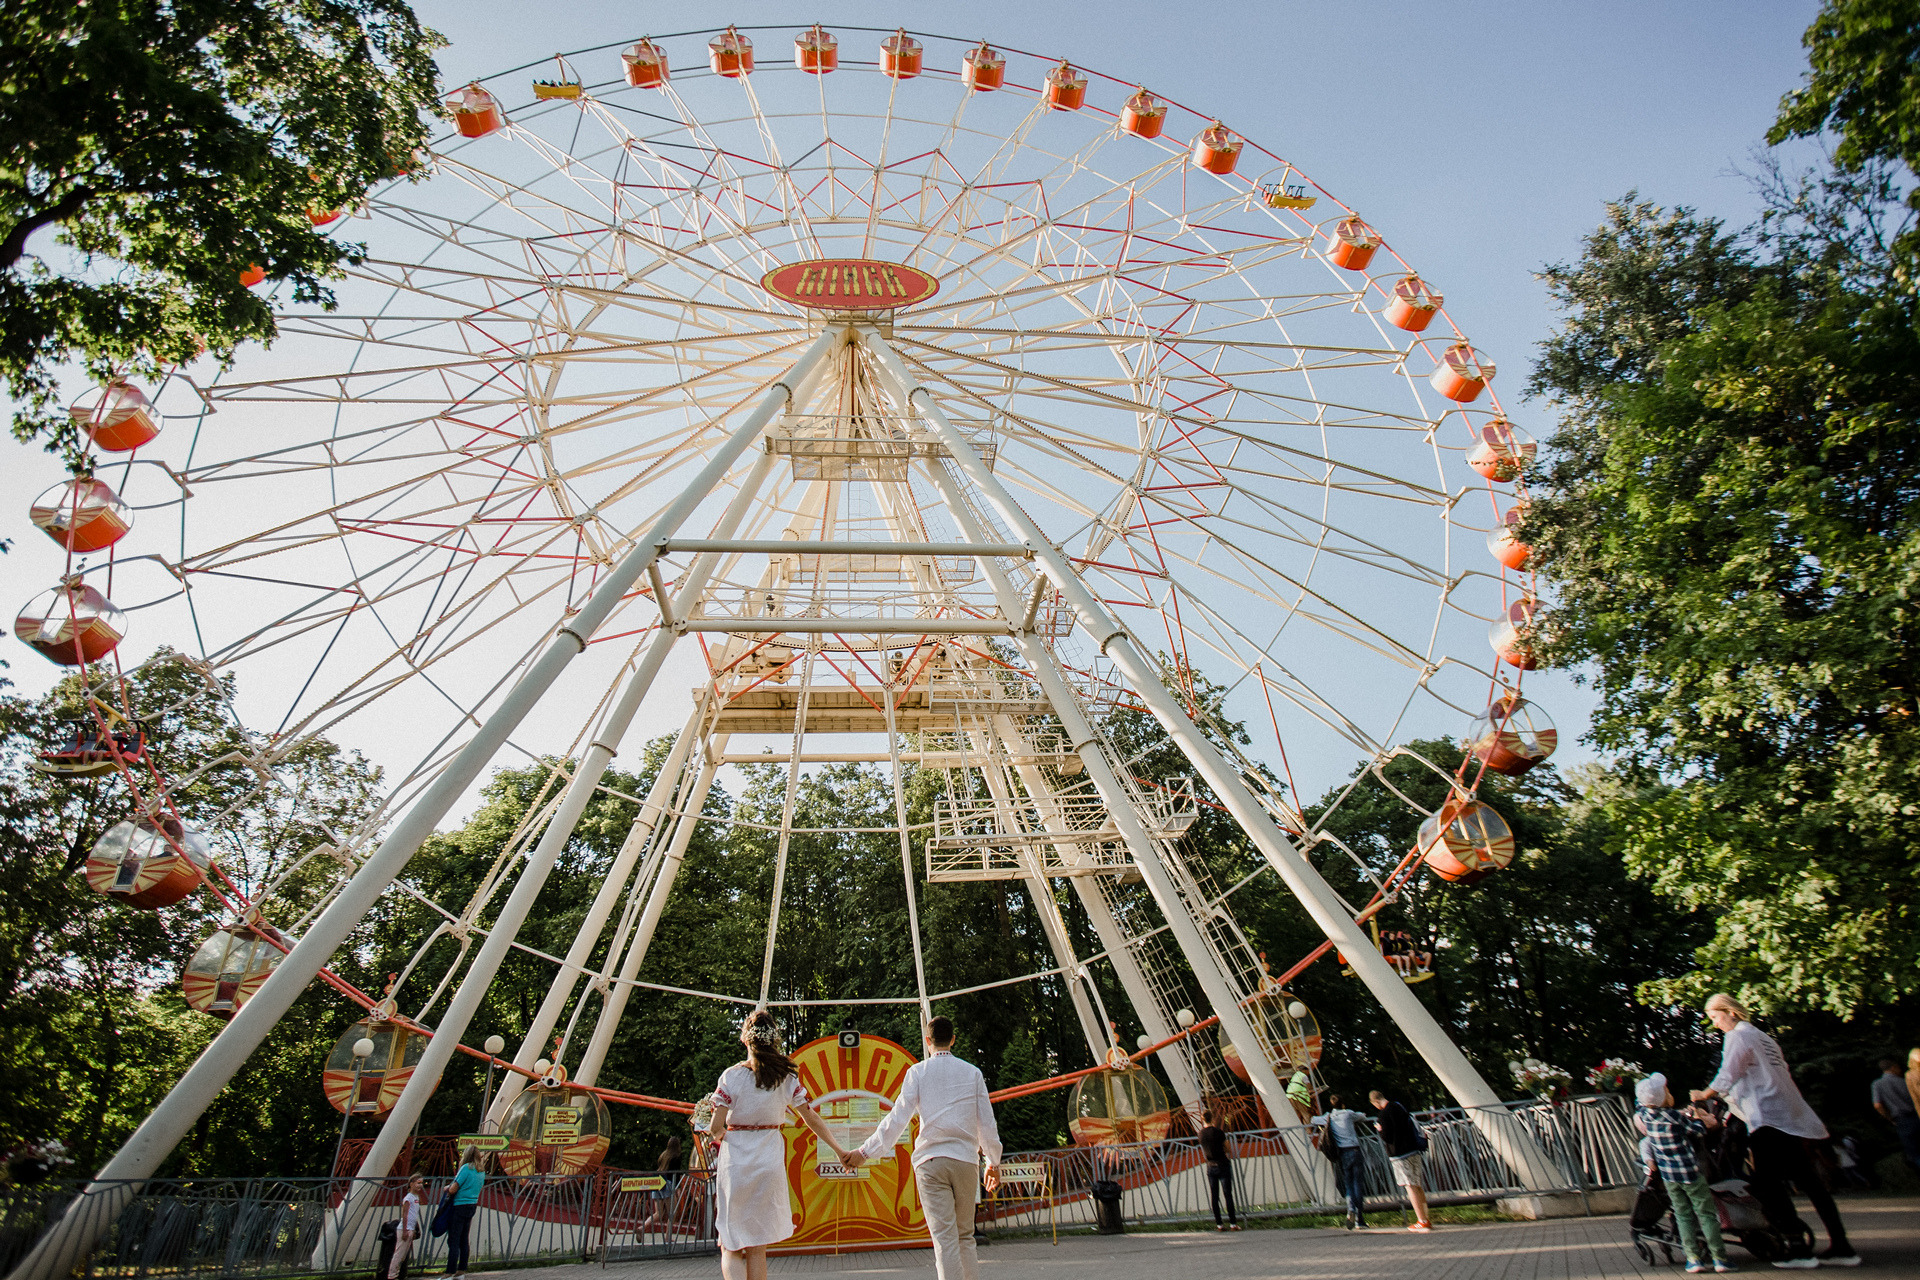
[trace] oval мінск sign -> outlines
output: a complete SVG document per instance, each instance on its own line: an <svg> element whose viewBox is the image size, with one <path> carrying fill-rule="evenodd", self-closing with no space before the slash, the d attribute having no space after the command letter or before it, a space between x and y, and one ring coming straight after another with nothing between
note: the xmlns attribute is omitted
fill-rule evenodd
<svg viewBox="0 0 1920 1280"><path fill-rule="evenodd" d="M773 269L762 278L762 287L773 296L804 307L834 310L879 310L907 306L932 297L940 285L937 276L900 264L868 259L826 259L798 263Z"/></svg>

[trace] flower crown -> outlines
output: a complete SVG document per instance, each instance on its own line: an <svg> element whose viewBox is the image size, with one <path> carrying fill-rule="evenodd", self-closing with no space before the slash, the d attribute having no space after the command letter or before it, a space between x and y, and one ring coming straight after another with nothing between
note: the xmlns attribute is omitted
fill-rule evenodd
<svg viewBox="0 0 1920 1280"><path fill-rule="evenodd" d="M761 1023L744 1028L745 1038L751 1043L772 1048L778 1048L779 1038L777 1029L772 1023Z"/></svg>

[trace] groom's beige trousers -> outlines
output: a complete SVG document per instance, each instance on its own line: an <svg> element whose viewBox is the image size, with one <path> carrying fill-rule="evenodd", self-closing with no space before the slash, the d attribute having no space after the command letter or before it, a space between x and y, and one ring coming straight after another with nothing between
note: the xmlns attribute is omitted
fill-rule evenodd
<svg viewBox="0 0 1920 1280"><path fill-rule="evenodd" d="M975 1163L937 1156L915 1166L915 1178L924 1215L932 1238L939 1280L978 1280L977 1250L974 1235L975 1206L980 1172Z"/></svg>

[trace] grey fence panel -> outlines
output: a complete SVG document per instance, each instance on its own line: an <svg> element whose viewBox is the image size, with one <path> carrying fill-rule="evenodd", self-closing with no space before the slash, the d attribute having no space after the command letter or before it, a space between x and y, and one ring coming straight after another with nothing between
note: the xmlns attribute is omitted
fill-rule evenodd
<svg viewBox="0 0 1920 1280"><path fill-rule="evenodd" d="M150 1179L105 1223L82 1274L104 1280L218 1280L227 1276L258 1280L366 1273L378 1253L377 1224L399 1217L403 1180L368 1180L370 1209L351 1239L330 1250L335 1270L316 1273L311 1262L352 1179ZM712 1184L702 1171L676 1175L667 1188L623 1190L620 1171L603 1170L582 1177L489 1178L470 1230L473 1265L489 1268L533 1261L636 1258L712 1251L715 1247ZM1091 1184L1104 1179L1121 1183L1125 1217L1142 1223L1210 1220L1206 1174L1196 1139L1184 1138L1149 1144L1009 1153L1005 1161L1046 1166L1047 1191L1025 1186L982 1204L983 1223L1000 1232L1091 1227ZM1620 1097L1607 1095L1554 1103L1524 1102L1502 1108L1541 1143L1559 1177L1547 1191L1580 1192L1638 1184L1639 1164L1630 1111ZM1230 1135L1239 1214L1260 1217L1344 1211L1307 1128L1291 1127ZM1436 1203L1489 1200L1519 1192L1520 1183L1466 1112L1454 1109L1419 1114L1428 1141L1427 1190ZM105 1214L111 1197L79 1195L80 1184L46 1182L0 1189L0 1265L10 1271L51 1223L67 1213ZM1362 1133L1367 1199L1374 1210L1403 1203L1383 1148L1371 1131ZM447 1242L424 1232L411 1257L413 1274L444 1270ZM430 1216L449 1180L429 1179L425 1208Z"/></svg>
<svg viewBox="0 0 1920 1280"><path fill-rule="evenodd" d="M600 1215L601 1231L597 1252L602 1264L632 1259L714 1253L718 1251L715 1208L711 1170L692 1170L664 1175L637 1175L609 1181L605 1211Z"/></svg>
<svg viewBox="0 0 1920 1280"><path fill-rule="evenodd" d="M1209 1190L1196 1139L1176 1139L1152 1144L1007 1153L1006 1164L1046 1164L1051 1172L1048 1196L1026 1186L982 1204L982 1217L992 1230L1004 1233L1092 1227L1094 1218L1089 1186L1097 1179L1120 1182L1124 1217L1144 1223L1211 1220ZM1540 1142L1560 1176L1547 1192L1578 1192L1638 1184L1640 1175L1630 1111L1618 1096L1604 1095L1556 1103L1520 1102L1504 1106ZM1305 1127L1230 1133L1236 1211L1242 1218L1345 1213L1345 1200L1317 1198L1301 1170L1302 1160L1334 1169ZM1465 1110L1447 1109L1416 1114L1429 1143L1425 1163L1428 1198L1438 1204L1489 1201L1523 1192L1522 1184ZM1366 1203L1371 1212L1406 1204L1380 1139L1371 1131L1361 1133ZM1315 1175L1324 1188L1337 1185L1337 1177Z"/></svg>
<svg viewBox="0 0 1920 1280"><path fill-rule="evenodd" d="M155 1179L140 1183L103 1232L80 1274L117 1280L200 1280L365 1274L379 1253L378 1224L400 1218L405 1183L399 1179L366 1180L372 1191L369 1208L328 1273L315 1270L312 1260L326 1232L339 1227L328 1219L355 1179ZM574 1177L490 1178L485 1187L470 1231L472 1263L493 1266L589 1258L600 1241L600 1174ZM100 1214L109 1211L106 1197L78 1195L80 1184L44 1183L8 1189L0 1203L0 1260L11 1270L47 1226L65 1213ZM423 1230L410 1253L409 1270L414 1276L444 1269L448 1241ZM429 1179L422 1212L429 1223L449 1179Z"/></svg>

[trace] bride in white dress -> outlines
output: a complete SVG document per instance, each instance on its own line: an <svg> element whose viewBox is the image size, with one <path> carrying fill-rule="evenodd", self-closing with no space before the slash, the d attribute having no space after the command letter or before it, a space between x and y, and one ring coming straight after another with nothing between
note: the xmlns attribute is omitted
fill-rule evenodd
<svg viewBox="0 0 1920 1280"><path fill-rule="evenodd" d="M747 1060L724 1071L715 1090L711 1132L721 1147L716 1169L718 1236L724 1280L767 1280L767 1246L791 1237L793 1230L782 1128L789 1108L844 1162L847 1155L815 1110L791 1060L782 1054L772 1014L762 1010L751 1014L743 1024L740 1038L747 1051Z"/></svg>

